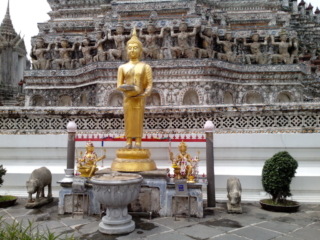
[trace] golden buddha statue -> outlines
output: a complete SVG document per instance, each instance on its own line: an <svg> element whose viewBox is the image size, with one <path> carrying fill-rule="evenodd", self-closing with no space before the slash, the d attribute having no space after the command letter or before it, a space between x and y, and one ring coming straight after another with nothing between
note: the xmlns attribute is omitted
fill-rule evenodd
<svg viewBox="0 0 320 240"><path fill-rule="evenodd" d="M149 149L142 149L141 142L143 134L143 126L145 103L146 97L149 96L152 90L152 70L150 66L144 62L138 61L143 51L142 44L136 35L136 29L133 29L132 38L128 41L126 47L127 55L130 60L126 63L121 65L118 69L117 90L122 91L124 95L123 105L124 113L124 119L126 143L123 149L117 150L117 157L110 168L115 171L137 172L142 171L155 170L156 168L154 161L149 159L151 154ZM135 139L135 145L132 146L133 139Z"/></svg>
<svg viewBox="0 0 320 240"><path fill-rule="evenodd" d="M105 158L107 156L103 155L102 157L98 158L97 154L94 151L94 147L93 143L89 141L86 145L86 151L83 157L78 159L79 162L77 166L78 168L78 172L82 173L81 174L80 177L86 177L91 178L98 169L96 163Z"/></svg>
<svg viewBox="0 0 320 240"><path fill-rule="evenodd" d="M187 147L186 143L182 141L179 145L179 152L180 152L174 160L173 154L170 150L169 152L170 156L170 160L172 161L172 168L174 169L175 179L181 179L186 178L188 183L195 183L195 166L199 161L199 156L194 159L191 158L190 154L187 153Z"/></svg>

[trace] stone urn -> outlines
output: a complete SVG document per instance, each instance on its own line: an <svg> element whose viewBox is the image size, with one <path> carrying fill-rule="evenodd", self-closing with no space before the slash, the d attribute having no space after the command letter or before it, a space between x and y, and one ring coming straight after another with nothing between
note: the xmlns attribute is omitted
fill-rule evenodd
<svg viewBox="0 0 320 240"><path fill-rule="evenodd" d="M95 197L99 202L107 207L106 214L102 219L99 225L99 232L106 234L122 234L132 232L135 228L135 224L132 220L132 217L128 213L127 205L133 202L138 196L143 178L141 175L128 173L112 173L110 174L106 174L99 176L95 176L91 178L91 182L93 186L93 193Z"/></svg>

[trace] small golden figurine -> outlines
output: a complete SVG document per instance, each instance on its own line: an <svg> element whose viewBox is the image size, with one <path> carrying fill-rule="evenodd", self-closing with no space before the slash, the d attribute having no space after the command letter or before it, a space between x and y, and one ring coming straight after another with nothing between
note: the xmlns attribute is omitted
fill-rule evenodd
<svg viewBox="0 0 320 240"><path fill-rule="evenodd" d="M105 155L101 156L103 157L98 158L97 154L94 151L94 147L93 143L89 141L86 145L86 151L83 157L78 159L79 162L77 166L78 168L78 172L82 173L81 174L80 177L86 177L91 178L98 169L96 163L105 158L107 156Z"/></svg>
<svg viewBox="0 0 320 240"><path fill-rule="evenodd" d="M175 179L179 179L186 178L188 183L195 183L195 177L198 173L198 171L197 167L199 160L200 162L199 157L195 157L195 159L190 158L192 157L187 152L187 145L182 141L179 145L179 152L180 152L177 156L175 160L171 151L169 151L170 157L171 162L172 160L172 168L174 169Z"/></svg>

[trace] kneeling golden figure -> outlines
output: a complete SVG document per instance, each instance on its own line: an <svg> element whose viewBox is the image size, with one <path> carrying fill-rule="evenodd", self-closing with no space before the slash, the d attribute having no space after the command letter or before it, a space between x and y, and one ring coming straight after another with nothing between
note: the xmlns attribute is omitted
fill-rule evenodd
<svg viewBox="0 0 320 240"><path fill-rule="evenodd" d="M93 143L89 141L86 145L86 151L83 157L78 159L79 162L77 166L78 170L81 174L80 173L80 177L86 177L91 178L98 169L96 163L105 158L107 156L103 155L102 157L98 158L97 154L94 151L94 147Z"/></svg>
<svg viewBox="0 0 320 240"><path fill-rule="evenodd" d="M117 158L112 162L111 170L115 171L134 172L155 170L156 168L155 162L149 158L151 154L149 149L142 149L141 141L143 134L143 126L145 103L145 98L150 95L152 88L152 70L149 64L138 61L142 53L142 44L136 35L136 30L134 29L132 34L132 38L128 41L126 46L127 54L130 60L129 62L122 65L118 68L117 86L117 90L122 91L124 95L123 105L124 113L124 119L126 143L125 147L116 151ZM133 140L135 140L135 145L133 146Z"/></svg>

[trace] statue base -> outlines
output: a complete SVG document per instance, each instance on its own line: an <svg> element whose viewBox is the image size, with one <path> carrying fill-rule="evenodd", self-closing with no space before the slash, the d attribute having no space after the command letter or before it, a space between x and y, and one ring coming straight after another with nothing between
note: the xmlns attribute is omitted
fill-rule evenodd
<svg viewBox="0 0 320 240"><path fill-rule="evenodd" d="M157 168L155 163L151 158L150 160L151 153L149 149L119 149L115 152L117 157L113 162L111 166L111 170L113 171L128 172L134 172L149 171L156 170Z"/></svg>
<svg viewBox="0 0 320 240"><path fill-rule="evenodd" d="M53 202L53 198L51 197L43 197L39 199L39 202L30 202L26 203L25 208L28 209L38 208L50 203Z"/></svg>

